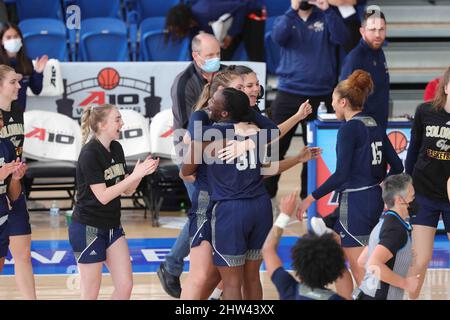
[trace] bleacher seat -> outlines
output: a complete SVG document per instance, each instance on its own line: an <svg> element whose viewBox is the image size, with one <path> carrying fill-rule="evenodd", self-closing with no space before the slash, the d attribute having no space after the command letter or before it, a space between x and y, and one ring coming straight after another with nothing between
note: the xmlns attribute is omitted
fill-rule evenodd
<svg viewBox="0 0 450 320"><path fill-rule="evenodd" d="M53 19L38 18L34 19L23 20L19 23L19 27L22 32L28 55L33 58L40 57L45 54L52 58L62 61L68 61L68 52L66 38L66 29L64 24L61 20Z"/></svg>
<svg viewBox="0 0 450 320"><path fill-rule="evenodd" d="M121 8L121 0L77 0L73 3L79 6L81 11L81 19L85 19L103 17L109 17L114 18L123 19Z"/></svg>
<svg viewBox="0 0 450 320"><path fill-rule="evenodd" d="M284 14L290 7L291 3L290 0L266 0L265 3L268 17L277 16Z"/></svg>
<svg viewBox="0 0 450 320"><path fill-rule="evenodd" d="M164 30L165 26L165 17L151 17L143 20L140 25L140 30L145 32L152 31L160 31Z"/></svg>
<svg viewBox="0 0 450 320"><path fill-rule="evenodd" d="M174 42L169 38L167 43L165 39L165 31L151 31L145 32L141 30L140 51L140 61L189 61L190 59L189 49L190 43L189 38L185 38L179 41Z"/></svg>
<svg viewBox="0 0 450 320"><path fill-rule="evenodd" d="M60 0L16 0L16 4L17 14L20 22L26 19L41 18L50 18L63 20L64 15L62 9Z"/></svg>
<svg viewBox="0 0 450 320"><path fill-rule="evenodd" d="M170 8L180 3L180 0L150 0L152 1L144 0L133 0L130 2L134 2L134 6L133 6L137 13L138 21L139 22L146 18L153 17L165 17Z"/></svg>
<svg viewBox="0 0 450 320"><path fill-rule="evenodd" d="M113 18L92 18L81 21L79 49L78 61L129 61L127 28L124 22L121 20Z"/></svg>
<svg viewBox="0 0 450 320"><path fill-rule="evenodd" d="M268 74L275 74L277 68L280 60L280 51L281 49L279 45L273 41L272 36L271 38L272 29L274 21L277 17L268 17L266 21L266 27L264 40L265 44L265 51L267 70Z"/></svg>

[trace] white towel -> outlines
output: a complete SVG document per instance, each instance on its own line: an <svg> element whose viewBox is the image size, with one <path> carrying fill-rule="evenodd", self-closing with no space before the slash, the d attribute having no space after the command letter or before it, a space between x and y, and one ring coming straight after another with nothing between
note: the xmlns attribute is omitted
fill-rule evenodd
<svg viewBox="0 0 450 320"><path fill-rule="evenodd" d="M49 59L44 70L43 75L43 88L39 96L61 96L63 93L63 82L60 63L57 59ZM26 94L29 96L35 96L29 87ZM33 60L33 65L35 65L35 60Z"/></svg>

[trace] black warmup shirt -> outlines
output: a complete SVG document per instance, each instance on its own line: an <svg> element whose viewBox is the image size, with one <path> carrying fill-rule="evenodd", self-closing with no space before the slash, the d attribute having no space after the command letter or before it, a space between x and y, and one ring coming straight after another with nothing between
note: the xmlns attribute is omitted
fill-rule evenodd
<svg viewBox="0 0 450 320"><path fill-rule="evenodd" d="M450 114L443 109L436 111L428 102L419 106L416 111L406 162L406 172L413 177L415 191L430 198L441 201L448 202L447 187L447 181L450 176Z"/></svg>
<svg viewBox="0 0 450 320"><path fill-rule="evenodd" d="M76 171L77 185L77 201L73 215L73 219L80 223L103 229L108 229L120 227L120 211L121 207L120 196L114 199L105 205L101 204L91 190L90 185L96 184L105 183L106 187L110 187L122 181L127 173L126 164L123 149L119 142L112 141L110 147L110 152L95 138L87 143L82 149L79 157Z"/></svg>
<svg viewBox="0 0 450 320"><path fill-rule="evenodd" d="M20 106L14 101L11 106L11 110L8 112L2 110L4 122L4 127L0 131L0 137L5 138L11 141L14 146L16 150L16 156L21 157L23 152L24 136L24 121L23 112Z"/></svg>

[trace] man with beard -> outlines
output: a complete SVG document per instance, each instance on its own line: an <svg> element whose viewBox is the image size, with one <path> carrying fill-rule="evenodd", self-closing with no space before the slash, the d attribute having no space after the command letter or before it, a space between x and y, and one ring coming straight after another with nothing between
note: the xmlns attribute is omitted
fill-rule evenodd
<svg viewBox="0 0 450 320"><path fill-rule="evenodd" d="M344 80L357 69L362 69L370 74L374 82L374 93L368 97L363 109L364 114L372 116L380 127L387 128L389 109L389 73L384 53L382 47L386 37L386 20L384 14L373 7L368 7L363 20L360 30L362 37L359 44L349 53L344 62L341 73L340 79Z"/></svg>

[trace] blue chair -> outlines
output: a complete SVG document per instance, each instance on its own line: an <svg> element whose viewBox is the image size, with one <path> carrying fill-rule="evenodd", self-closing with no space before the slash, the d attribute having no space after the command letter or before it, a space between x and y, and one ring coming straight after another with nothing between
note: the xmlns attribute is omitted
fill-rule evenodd
<svg viewBox="0 0 450 320"><path fill-rule="evenodd" d="M165 40L165 31L149 31L145 33L141 31L140 48L140 61L190 61L190 49L189 51L190 41L188 37L176 42L174 42L169 38L167 42Z"/></svg>
<svg viewBox="0 0 450 320"><path fill-rule="evenodd" d="M290 8L291 4L290 0L266 0L265 3L268 17L278 16L283 14Z"/></svg>
<svg viewBox="0 0 450 320"><path fill-rule="evenodd" d="M180 3L180 1L178 0L135 0L135 4L136 10L138 14L138 20L139 22L146 18L153 17L165 17L170 8Z"/></svg>
<svg viewBox="0 0 450 320"><path fill-rule="evenodd" d="M266 62L267 70L269 74L275 74L280 60L280 53L281 49L279 45L272 40L271 34L274 21L277 17L269 17L266 21L265 40L264 38L265 44L265 50Z"/></svg>
<svg viewBox="0 0 450 320"><path fill-rule="evenodd" d="M123 18L121 10L121 0L77 0L73 2L80 7L81 13L81 18L84 19L103 17L107 17L116 18L122 19Z"/></svg>
<svg viewBox="0 0 450 320"><path fill-rule="evenodd" d="M78 61L128 61L129 59L127 29L125 23L121 20L113 18L92 18L90 19L82 20L80 31L79 50Z"/></svg>
<svg viewBox="0 0 450 320"><path fill-rule="evenodd" d="M144 19L141 23L140 28L141 32L158 31L163 31L165 28L165 17L152 17Z"/></svg>
<svg viewBox="0 0 450 320"><path fill-rule="evenodd" d="M63 20L64 15L62 9L60 0L16 0L16 4L17 14L20 21L28 19L39 18L50 18Z"/></svg>
<svg viewBox="0 0 450 320"><path fill-rule="evenodd" d="M27 49L27 53L31 58L40 57L45 54L52 58L62 61L68 61L68 54L66 38L66 29L64 24L61 20L53 19L41 19L32 19L24 20L19 23L19 27L23 34L25 44Z"/></svg>

